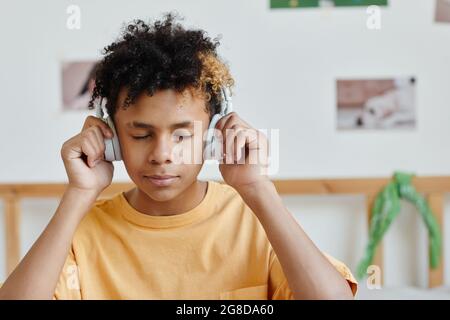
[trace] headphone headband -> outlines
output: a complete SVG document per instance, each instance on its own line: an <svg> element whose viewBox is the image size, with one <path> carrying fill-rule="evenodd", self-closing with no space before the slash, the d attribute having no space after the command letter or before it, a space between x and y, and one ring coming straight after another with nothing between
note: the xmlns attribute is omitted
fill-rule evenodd
<svg viewBox="0 0 450 320"><path fill-rule="evenodd" d="M231 92L229 88L224 86L222 86L220 91L221 93L221 97L222 101L221 102L221 106L220 115L223 116L233 111L232 104Z"/></svg>
<svg viewBox="0 0 450 320"><path fill-rule="evenodd" d="M105 118L105 114L107 116L108 114L106 110L104 109L103 102L103 97L101 97L97 104L96 113L97 117L103 119Z"/></svg>

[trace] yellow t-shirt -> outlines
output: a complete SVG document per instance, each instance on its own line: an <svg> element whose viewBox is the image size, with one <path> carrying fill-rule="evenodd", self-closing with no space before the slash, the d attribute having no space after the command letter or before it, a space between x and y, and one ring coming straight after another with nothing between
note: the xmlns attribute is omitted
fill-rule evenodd
<svg viewBox="0 0 450 320"><path fill-rule="evenodd" d="M54 295L54 299L293 299L292 294L279 262L258 219L233 187L209 180L206 195L199 205L186 213L169 216L151 216L136 211L127 201L122 192L109 199L97 201L79 225L73 239L71 249L60 276ZM343 263L327 256L349 283L355 295L357 283L349 270Z"/></svg>

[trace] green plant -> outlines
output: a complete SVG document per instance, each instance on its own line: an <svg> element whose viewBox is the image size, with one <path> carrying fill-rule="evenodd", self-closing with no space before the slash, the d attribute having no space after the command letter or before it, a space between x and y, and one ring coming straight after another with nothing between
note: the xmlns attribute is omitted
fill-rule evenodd
<svg viewBox="0 0 450 320"><path fill-rule="evenodd" d="M373 207L371 209L371 214L369 236L369 241L366 248L364 256L360 262L357 269L357 277L360 279L364 277L367 269L372 262L376 248L392 222L401 210L401 199L411 202L417 209L428 230L430 250L430 264L432 268L436 268L439 264L441 252L441 236L439 226L429 206L424 197L417 192L411 182L414 175L401 172L395 172L392 181L387 184L376 196Z"/></svg>

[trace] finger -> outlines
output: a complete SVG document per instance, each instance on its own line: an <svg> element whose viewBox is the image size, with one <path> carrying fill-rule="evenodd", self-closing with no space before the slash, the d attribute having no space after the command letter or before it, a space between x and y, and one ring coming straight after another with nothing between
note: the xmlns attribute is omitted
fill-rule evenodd
<svg viewBox="0 0 450 320"><path fill-rule="evenodd" d="M236 120L237 116L238 115L234 112L231 112L220 119L216 125L215 128L221 131L223 131L224 128L231 126L231 122L233 122Z"/></svg>
<svg viewBox="0 0 450 320"><path fill-rule="evenodd" d="M108 124L107 124L102 120L96 117L92 116L88 116L85 121L82 131L94 126L98 126L106 137L108 138L112 138L113 137L113 133L111 129Z"/></svg>
<svg viewBox="0 0 450 320"><path fill-rule="evenodd" d="M227 161L233 161L230 163L236 163L239 158L238 159L237 151L236 146L237 148L237 136L243 132L245 132L245 128L243 128L239 125L237 124L228 129L225 129L226 135L225 148L227 156Z"/></svg>
<svg viewBox="0 0 450 320"><path fill-rule="evenodd" d="M230 140L234 138L231 135L231 130L229 130L223 129L222 134L223 138L224 136L222 143L223 147L222 148L224 154L225 160L225 164L229 164L232 163L232 150L230 150L229 143Z"/></svg>
<svg viewBox="0 0 450 320"><path fill-rule="evenodd" d="M234 140L234 136L232 130L230 129L226 129L225 132L223 143L223 147L225 159L225 164L232 164L234 160L232 145L232 141Z"/></svg>
<svg viewBox="0 0 450 320"><path fill-rule="evenodd" d="M86 130L85 134L84 134L86 138L90 140L92 144L95 149L97 154L101 153L100 152L99 140L95 131L94 127L92 127L87 130Z"/></svg>
<svg viewBox="0 0 450 320"><path fill-rule="evenodd" d="M262 141L261 136L261 132L255 129L252 129L247 131L246 140L245 145L246 143L246 149L248 152L248 163L251 164L259 164L259 156L260 146L261 148L260 142Z"/></svg>
<svg viewBox="0 0 450 320"><path fill-rule="evenodd" d="M89 128L85 133L85 139L89 140L91 144L91 145L95 152L96 153L92 155L93 157L93 162L95 162L95 161L103 158L104 151L99 141L101 138L97 137L102 133L96 133L95 128Z"/></svg>
<svg viewBox="0 0 450 320"><path fill-rule="evenodd" d="M97 140L98 146L100 150L101 155L100 156L103 160L104 156L105 148L105 143L104 141L105 137L103 133L100 128L96 127L93 127L95 135Z"/></svg>
<svg viewBox="0 0 450 320"><path fill-rule="evenodd" d="M258 145L258 149L259 147L258 154L258 160L260 165L264 166L268 166L269 164L269 158L268 160L269 154L268 155L269 147L269 142L265 135L262 132L258 131L258 140L259 138Z"/></svg>
<svg viewBox="0 0 450 320"><path fill-rule="evenodd" d="M246 144L247 136L246 132L243 130L237 134L235 141L235 147L236 159L237 164L245 164L246 156Z"/></svg>
<svg viewBox="0 0 450 320"><path fill-rule="evenodd" d="M229 128L225 129L225 127L222 132L222 135L224 138L222 142L224 155L226 164L232 164L233 162L233 142L234 138L233 129Z"/></svg>
<svg viewBox="0 0 450 320"><path fill-rule="evenodd" d="M81 147L82 153L86 155L87 157L87 165L92 168L95 164L94 163L96 159L96 151L94 146L93 145L91 140L87 139L83 139L81 143Z"/></svg>
<svg viewBox="0 0 450 320"><path fill-rule="evenodd" d="M241 118L239 116L236 112L231 112L225 116L220 119L216 125L215 128L222 131L222 130L232 126L236 124L238 124L242 127L247 128L252 128L252 126L250 125L245 121Z"/></svg>
<svg viewBox="0 0 450 320"><path fill-rule="evenodd" d="M257 130L251 128L247 128L239 132L236 140L237 148L236 147L237 160L239 164L246 164L244 163L253 164L257 164L257 160L253 158L257 157L257 153L254 150L259 148L258 143ZM248 158L248 163L247 161Z"/></svg>
<svg viewBox="0 0 450 320"><path fill-rule="evenodd" d="M242 130L244 130L238 125L234 125L230 128L225 128L225 148L227 163L235 163L236 160L235 139L238 133ZM230 161L232 162L227 162Z"/></svg>

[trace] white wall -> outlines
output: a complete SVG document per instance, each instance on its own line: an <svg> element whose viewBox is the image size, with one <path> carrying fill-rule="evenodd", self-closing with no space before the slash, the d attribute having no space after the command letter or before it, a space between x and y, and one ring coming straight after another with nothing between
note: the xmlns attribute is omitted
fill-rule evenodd
<svg viewBox="0 0 450 320"><path fill-rule="evenodd" d="M449 118L450 84L450 25L433 23L434 0L390 0L390 6L382 9L382 30L373 32L367 29L365 8L268 10L268 0L163 0L155 1L57 0L26 1L0 1L0 74L1 106L0 129L0 183L39 182L66 182L66 176L59 153L62 143L79 131L88 112L61 112L60 65L62 60L100 58L100 49L115 39L123 22L136 18L154 18L174 9L186 17L186 25L205 28L212 37L223 34L220 52L229 63L236 80L235 108L243 118L258 128L280 128L280 172L273 178L297 178L389 176L395 170L409 170L421 175L450 175L450 150L445 143L450 133ZM415 74L418 80L417 93L418 127L410 132L336 132L335 77L389 77ZM286 202L315 240L324 248L355 267L365 243L364 203L357 197L310 197L286 198ZM408 267L415 253L423 249L410 246L417 229L423 234L413 212L404 212L387 236L394 245L388 245L386 279L392 283L423 283L423 272ZM24 205L23 252L27 250L56 208L57 202L31 201ZM82 29L73 31L66 28L66 9L69 4L77 4L81 7ZM116 165L114 181L130 181L122 163ZM220 178L217 169L209 166L202 173L201 178ZM0 236L0 281L4 272L4 239ZM402 256L409 261L401 268Z"/></svg>

